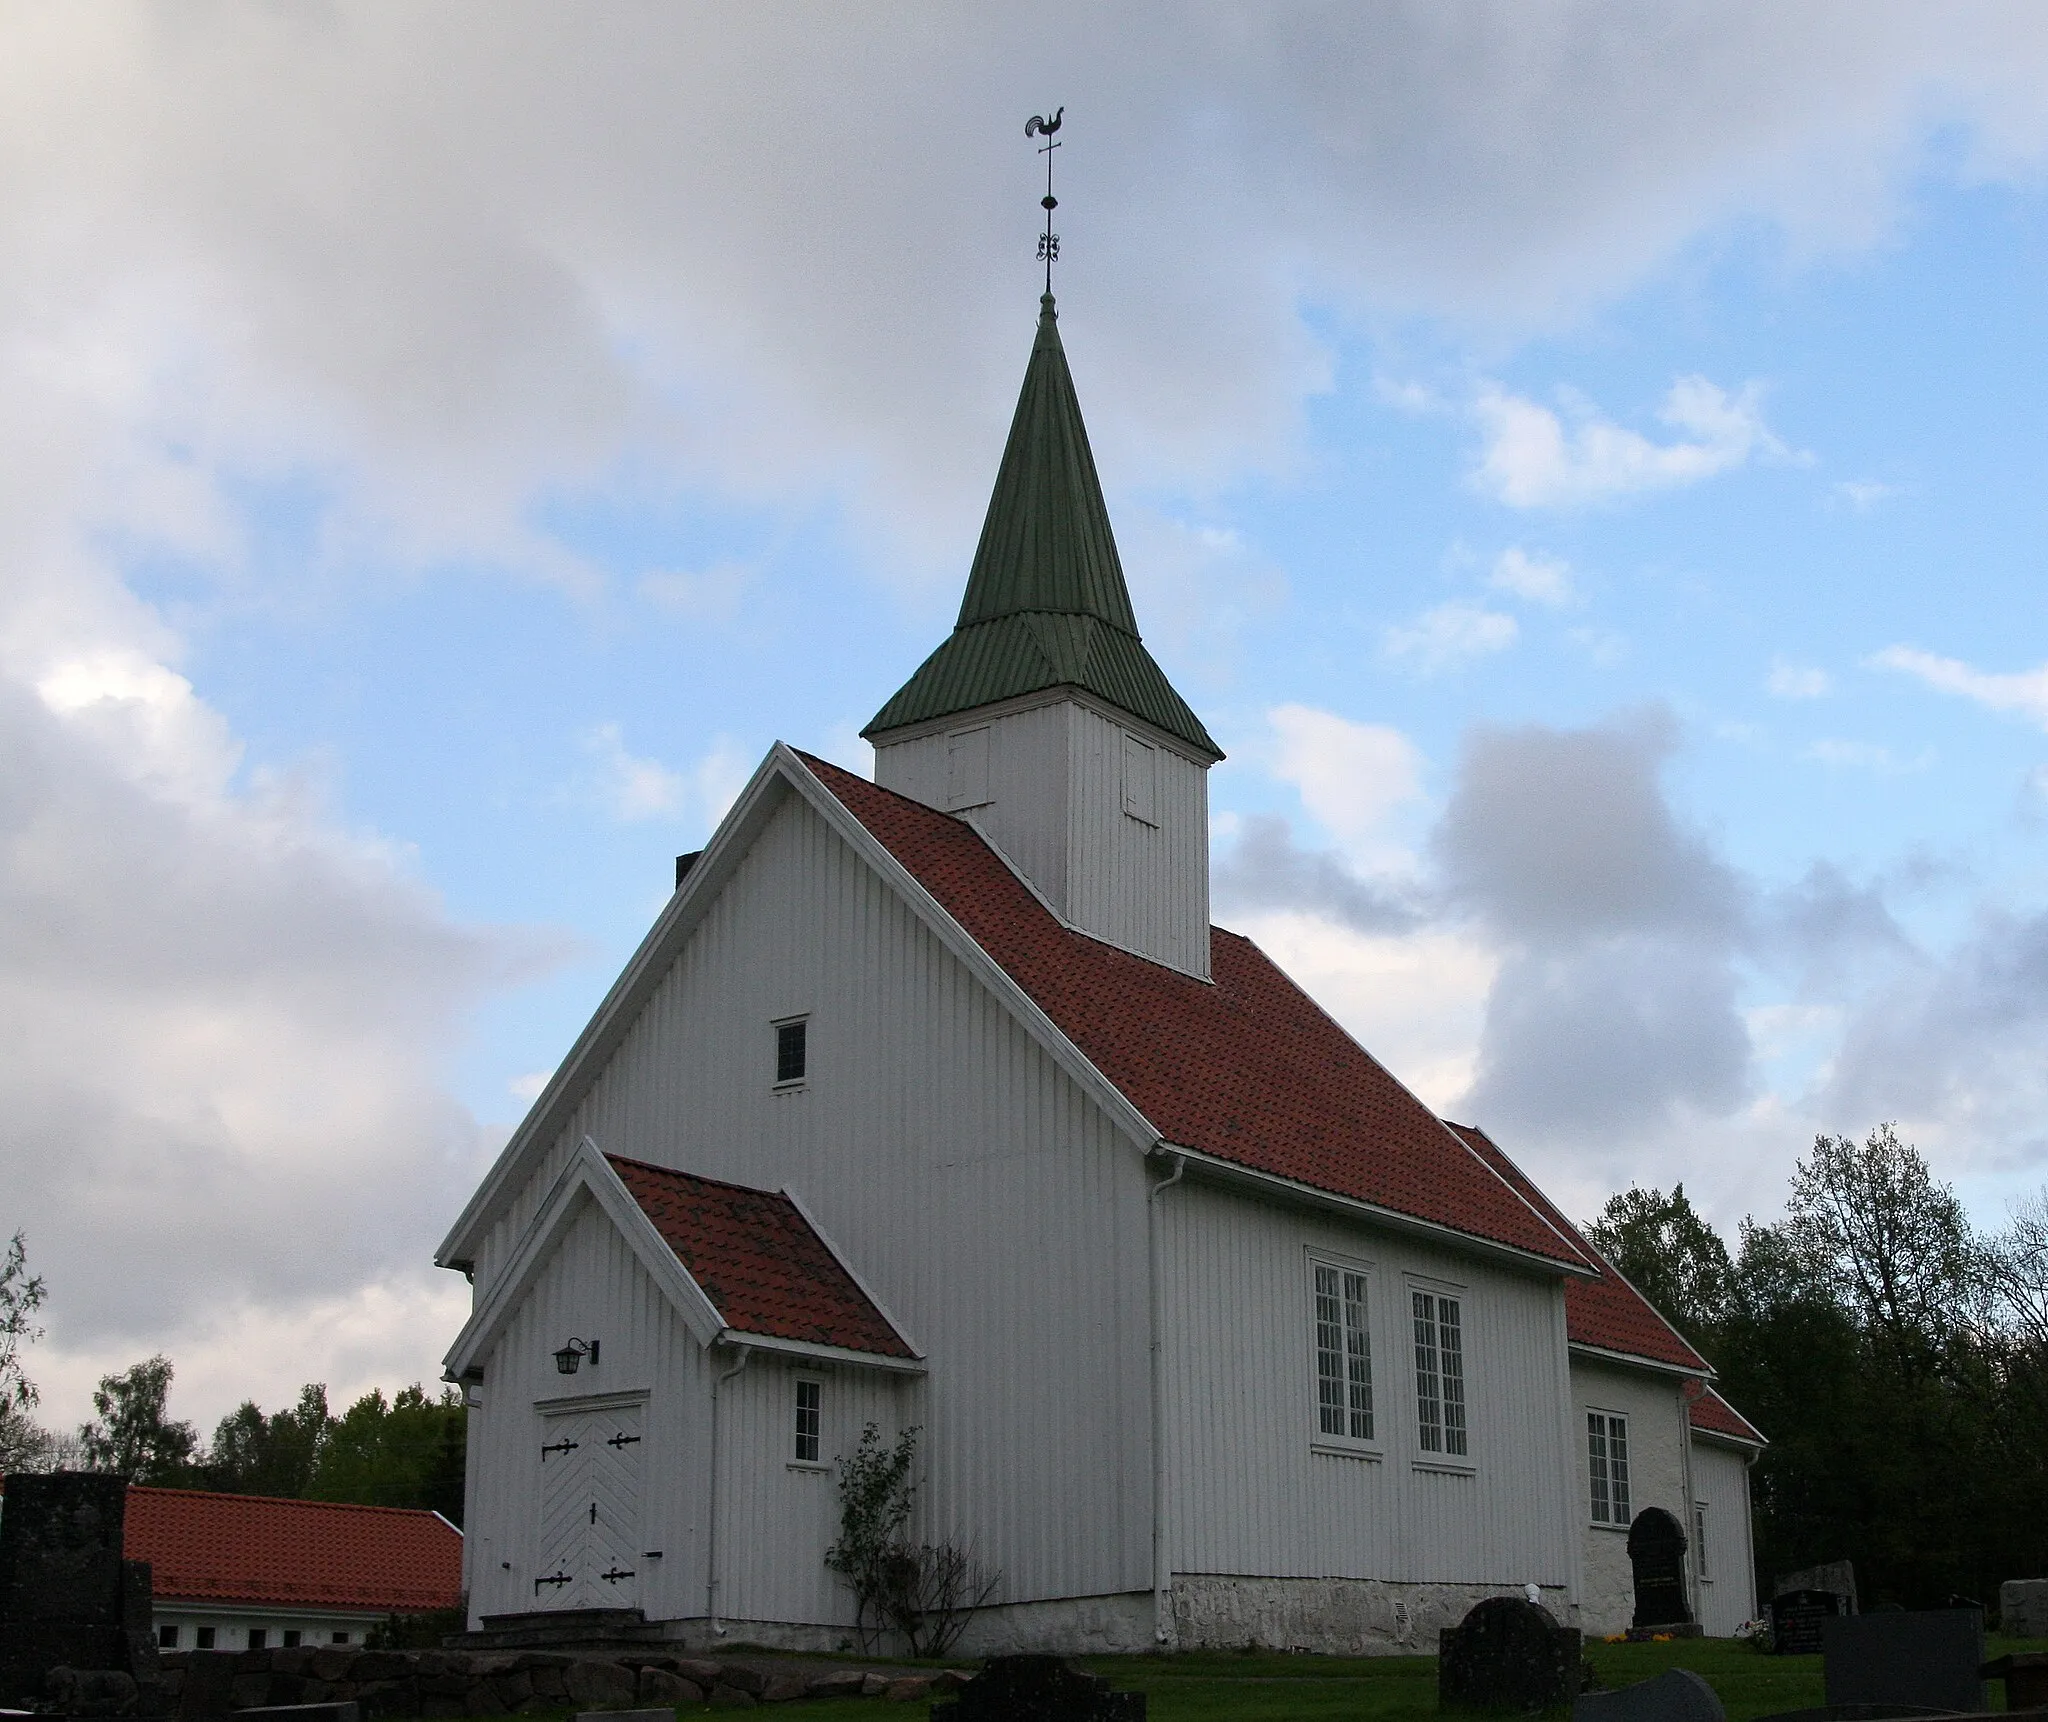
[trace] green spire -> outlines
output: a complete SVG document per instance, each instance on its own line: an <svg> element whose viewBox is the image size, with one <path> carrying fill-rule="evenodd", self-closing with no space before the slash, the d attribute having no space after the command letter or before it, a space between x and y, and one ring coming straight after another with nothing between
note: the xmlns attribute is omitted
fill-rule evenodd
<svg viewBox="0 0 2048 1722"><path fill-rule="evenodd" d="M1063 684L1081 688L1220 759L1221 752L1141 642L1071 376L1058 334L1054 299L1045 294L1033 350L954 632L862 732L868 736Z"/></svg>

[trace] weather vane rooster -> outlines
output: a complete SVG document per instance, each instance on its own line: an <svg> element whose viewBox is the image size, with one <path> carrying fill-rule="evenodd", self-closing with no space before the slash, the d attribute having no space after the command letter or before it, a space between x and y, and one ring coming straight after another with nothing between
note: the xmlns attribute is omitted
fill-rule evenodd
<svg viewBox="0 0 2048 1722"><path fill-rule="evenodd" d="M1053 211L1057 208L1057 200L1052 191L1052 152L1062 145L1052 137L1062 126L1064 110L1063 104L1048 119L1041 115L1034 115L1027 121L1025 132L1026 137L1044 136L1048 141L1038 152L1047 159L1046 193L1040 202L1046 213L1046 227L1039 239L1038 258L1045 267L1045 292L1049 296L1051 292L1051 266L1059 257L1059 236L1052 228Z"/></svg>

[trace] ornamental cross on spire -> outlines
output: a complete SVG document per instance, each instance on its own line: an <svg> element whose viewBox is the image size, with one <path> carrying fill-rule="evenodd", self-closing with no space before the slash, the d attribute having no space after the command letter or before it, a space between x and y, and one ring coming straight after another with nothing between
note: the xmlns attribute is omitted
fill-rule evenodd
<svg viewBox="0 0 2048 1722"><path fill-rule="evenodd" d="M1064 110L1063 105L1055 110L1051 119L1036 114L1028 120L1025 130L1027 138L1043 135L1049 140L1038 152L1046 158L1046 192L1041 201L1045 213L1045 230L1039 237L1038 258L1045 266L1045 292L1049 296L1051 292L1051 267L1059 258L1059 235L1053 230L1052 221L1057 202L1052 190L1052 152L1062 145L1052 137L1061 127Z"/></svg>

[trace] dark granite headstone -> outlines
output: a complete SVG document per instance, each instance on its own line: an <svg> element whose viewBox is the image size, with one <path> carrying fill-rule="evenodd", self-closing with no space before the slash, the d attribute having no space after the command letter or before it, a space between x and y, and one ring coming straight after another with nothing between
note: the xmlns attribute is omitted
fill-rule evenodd
<svg viewBox="0 0 2048 1722"><path fill-rule="evenodd" d="M1670 1669L1654 1678L1613 1691L1582 1694L1573 1700L1572 1722L1725 1722L1725 1710L1710 1684L1698 1674L1686 1669Z"/></svg>
<svg viewBox="0 0 2048 1722"><path fill-rule="evenodd" d="M1823 1629L1825 1622L1851 1615L1851 1599L1837 1592L1816 1590L1788 1591L1774 1598L1770 1605L1773 1651L1785 1655L1821 1654Z"/></svg>
<svg viewBox="0 0 2048 1722"><path fill-rule="evenodd" d="M1439 1706L1530 1711L1570 1702L1578 1693L1581 1664L1581 1635L1577 1629L1561 1627L1545 1608L1519 1597L1496 1597L1478 1603L1457 1627L1441 1631L1439 1642Z"/></svg>
<svg viewBox="0 0 2048 1722"><path fill-rule="evenodd" d="M1630 1558L1635 1602L1632 1626L1639 1629L1689 1624L1693 1619L1686 1591L1687 1540L1675 1517L1661 1509L1649 1508L1638 1514L1628 1533L1627 1552Z"/></svg>
<svg viewBox="0 0 2048 1722"><path fill-rule="evenodd" d="M988 1659L982 1670L962 1687L954 1700L930 1706L932 1722L1145 1722L1145 1694L1113 1692L1107 1679L1070 1668L1060 1657L1039 1655L1015 1655Z"/></svg>
<svg viewBox="0 0 2048 1722"><path fill-rule="evenodd" d="M1924 1611L1888 1611L1832 1619L1823 1623L1825 1694L1828 1705L1859 1703L1904 1704L1975 1713L1986 1708L1980 1668L1983 1661L1983 1614L1979 1608Z"/></svg>
<svg viewBox="0 0 2048 1722"><path fill-rule="evenodd" d="M1853 1562L1845 1560L1822 1563L1777 1576L1772 1589L1773 1597L1796 1591L1823 1591L1845 1596L1849 1604L1842 1612L1853 1615L1860 1612Z"/></svg>
<svg viewBox="0 0 2048 1722"><path fill-rule="evenodd" d="M0 1706L20 1706L44 1698L46 1673L59 1665L82 1671L120 1671L137 1682L144 1711L153 1710L159 1689L157 1649L150 1630L151 1601L149 1565L124 1561L123 1551L126 1481L119 1476L61 1471L45 1475L15 1475L6 1480L6 1511L0 1514Z"/></svg>

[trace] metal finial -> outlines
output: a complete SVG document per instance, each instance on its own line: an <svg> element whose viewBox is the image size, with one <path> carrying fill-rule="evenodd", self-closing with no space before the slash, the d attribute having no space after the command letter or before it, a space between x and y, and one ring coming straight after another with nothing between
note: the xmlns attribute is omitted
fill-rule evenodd
<svg viewBox="0 0 2048 1722"><path fill-rule="evenodd" d="M1046 194L1040 201L1046 213L1046 227L1039 239L1038 258L1045 267L1045 293L1051 295L1051 266L1059 257L1059 236L1052 228L1052 216L1058 201L1052 192L1052 152L1062 145L1051 137L1063 124L1064 105L1056 109L1050 120L1036 114L1027 121L1025 132L1027 138L1042 135L1049 140L1038 152L1046 158Z"/></svg>

